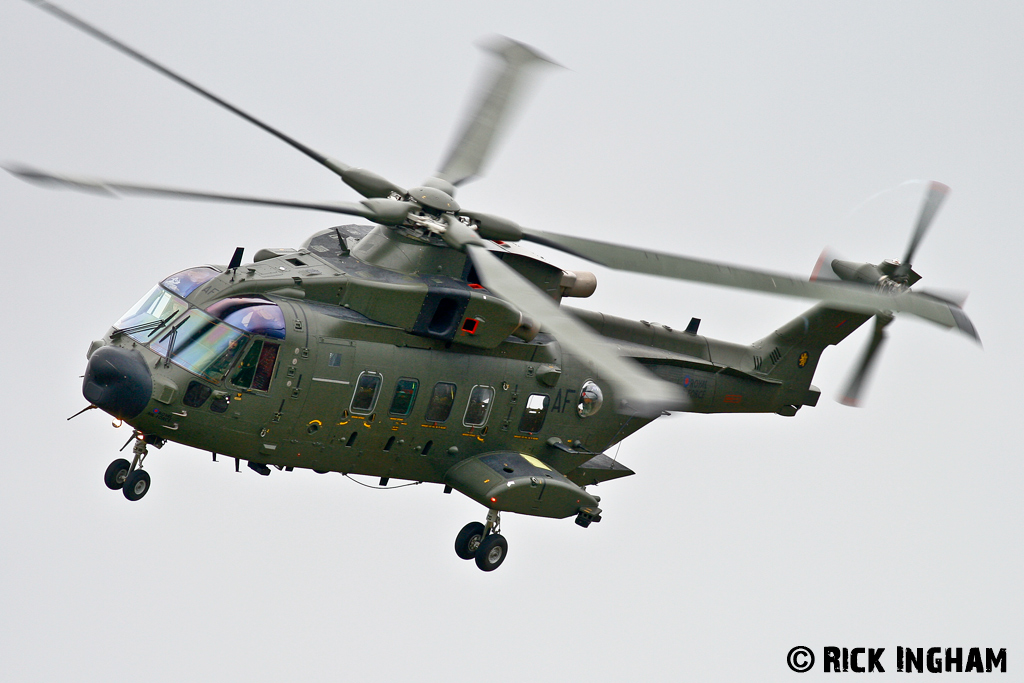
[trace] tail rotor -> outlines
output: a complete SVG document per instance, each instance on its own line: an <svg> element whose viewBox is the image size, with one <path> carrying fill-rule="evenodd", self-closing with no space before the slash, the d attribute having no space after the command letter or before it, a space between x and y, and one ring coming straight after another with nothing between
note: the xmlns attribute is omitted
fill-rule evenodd
<svg viewBox="0 0 1024 683"><path fill-rule="evenodd" d="M929 185L914 228L902 260L887 259L878 264L854 262L834 258L827 250L822 253L812 275L811 280L841 280L882 291L898 294L909 291L922 277L913 270L913 262L916 252L935 219L938 211L949 192L948 186L932 180ZM894 317L891 311L883 311L876 314L873 332L838 401L849 406L859 406L865 389L876 366L880 350L887 339L885 329L892 321ZM957 301L951 301L949 297L918 292L918 294L949 303L961 303L967 295L958 293L954 297ZM964 330L977 340L977 332L971 327Z"/></svg>

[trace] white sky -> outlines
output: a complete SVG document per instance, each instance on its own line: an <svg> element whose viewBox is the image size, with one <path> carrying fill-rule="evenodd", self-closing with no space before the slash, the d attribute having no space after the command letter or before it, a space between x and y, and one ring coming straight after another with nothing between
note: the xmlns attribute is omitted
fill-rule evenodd
<svg viewBox="0 0 1024 683"><path fill-rule="evenodd" d="M546 73L484 179L459 191L459 203L537 227L805 274L826 244L847 258L876 261L903 254L923 188L907 179L937 179L954 189L914 263L926 286L972 291L967 307L986 346L912 319L897 319L863 410L847 409L832 401L866 341L866 330L826 353L816 378L823 401L796 416L676 416L624 441L617 457L639 475L598 487L605 520L584 531L569 521L504 516L510 557L493 575L454 557L453 535L484 509L435 485L372 492L339 477L300 472L262 477L175 444L150 454L153 491L134 505L102 485L102 473L130 433L96 412L64 421L86 404L79 389L87 345L161 277L191 265L228 261L234 247L294 246L338 219L305 212L56 194L0 176L5 247L2 424L7 440L0 494L0 669L9 681L98 680L443 680L448 681L805 680L785 667L792 646L887 647L882 663L894 670L896 646L1007 647L1011 672L1022 667L1022 471L1019 440L1021 288L1024 11L1014 2L725 2L705 3L479 2L385 3L67 0L71 10L317 149L410 186L439 164L482 63L474 41L498 32L534 45L569 68ZM0 157L59 171L207 189L310 199L354 199L334 176L271 137L25 3L6 0L0 10ZM749 342L803 311L805 303L598 271L599 289L588 308L681 326L696 315L709 336Z"/></svg>

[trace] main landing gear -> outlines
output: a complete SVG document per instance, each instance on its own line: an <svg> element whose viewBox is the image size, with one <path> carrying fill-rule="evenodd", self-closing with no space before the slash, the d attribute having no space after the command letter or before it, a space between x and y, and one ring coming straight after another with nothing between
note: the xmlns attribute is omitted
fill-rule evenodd
<svg viewBox="0 0 1024 683"><path fill-rule="evenodd" d="M455 551L460 558L466 560L475 559L477 566L483 571L493 571L501 565L507 555L508 543L500 533L500 512L491 509L487 515L485 524L474 522L467 524L458 534L455 541Z"/></svg>
<svg viewBox="0 0 1024 683"><path fill-rule="evenodd" d="M151 435L144 435L136 431L132 437L134 441L132 462L122 458L117 459L110 463L105 472L104 477L105 485L112 490L121 490L127 500L136 501L145 496L150 487L151 479L149 474L141 468L144 460L148 453L148 446L152 445L160 449L166 441L160 437Z"/></svg>

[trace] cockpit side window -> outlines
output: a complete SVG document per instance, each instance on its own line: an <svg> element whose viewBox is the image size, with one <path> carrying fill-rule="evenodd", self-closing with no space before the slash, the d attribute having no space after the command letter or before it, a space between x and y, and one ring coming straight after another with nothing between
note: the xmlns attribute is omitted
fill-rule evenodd
<svg viewBox="0 0 1024 683"><path fill-rule="evenodd" d="M528 398L524 412L519 425L519 430L528 433L537 433L542 429L548 409L550 401L549 396L542 394L531 394Z"/></svg>
<svg viewBox="0 0 1024 683"><path fill-rule="evenodd" d="M453 406L457 388L455 384L444 382L438 382L434 387L432 393L424 418L428 422L440 423L446 421L449 416Z"/></svg>
<svg viewBox="0 0 1024 683"><path fill-rule="evenodd" d="M209 267L198 267L179 272L165 279L161 283L164 287L184 298L189 296L193 291L202 285L216 277L221 273Z"/></svg>
<svg viewBox="0 0 1024 683"><path fill-rule="evenodd" d="M257 391L268 391L277 357L279 346L276 344L256 339L249 348L236 370L230 381L236 386Z"/></svg>

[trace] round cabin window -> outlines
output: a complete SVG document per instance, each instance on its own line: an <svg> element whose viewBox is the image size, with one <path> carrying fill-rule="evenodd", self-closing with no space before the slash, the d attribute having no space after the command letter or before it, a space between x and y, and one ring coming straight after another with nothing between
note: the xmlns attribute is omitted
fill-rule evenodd
<svg viewBox="0 0 1024 683"><path fill-rule="evenodd" d="M599 411L603 403L603 393L599 386L592 380L588 380L583 386L580 393L580 400L577 406L578 415L582 418L586 418L595 414Z"/></svg>

